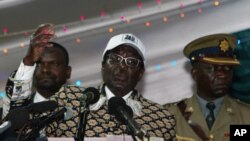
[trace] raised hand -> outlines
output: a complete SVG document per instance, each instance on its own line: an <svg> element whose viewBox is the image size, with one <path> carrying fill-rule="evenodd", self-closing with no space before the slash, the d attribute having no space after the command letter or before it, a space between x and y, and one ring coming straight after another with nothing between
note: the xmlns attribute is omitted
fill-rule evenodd
<svg viewBox="0 0 250 141"><path fill-rule="evenodd" d="M54 25L50 23L46 23L48 24L43 24L39 26L38 27L34 33L32 35L30 41L30 45L27 53L23 60L24 65L33 66L36 61L37 61L44 51L44 50L46 47L50 47L52 46L48 43L53 37L54 39L55 35Z"/></svg>

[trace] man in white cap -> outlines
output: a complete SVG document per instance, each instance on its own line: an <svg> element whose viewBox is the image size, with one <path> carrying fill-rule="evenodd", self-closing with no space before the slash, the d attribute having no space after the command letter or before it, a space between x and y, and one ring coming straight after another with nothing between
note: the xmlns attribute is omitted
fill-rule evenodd
<svg viewBox="0 0 250 141"><path fill-rule="evenodd" d="M119 118L121 114L113 116L112 111L117 109L120 105L118 104L125 102L123 106L131 110L132 115L131 119L139 126L139 130L142 131L144 136L157 137L162 138L162 140L173 140L175 137L175 120L174 116L161 106L142 97L135 89L136 85L141 79L144 73L145 67L145 48L142 42L134 35L129 33L117 35L110 39L103 53L102 68L103 84L99 87L100 95L100 99L94 104L90 106L90 112L87 118L87 123L85 133L85 137L105 137L108 135L123 135L130 134L127 129L126 122L122 122ZM52 125L48 128L49 135L54 136L65 136L70 137L74 136L76 132L74 127L77 125L70 125L66 122ZM53 100L60 101L68 101L70 100L63 100L59 97L65 97L65 93L58 93L58 96ZM74 105L73 100L69 103L63 103L61 104ZM77 122L79 115L75 115L77 116L73 120ZM80 113L79 108L76 108L78 114ZM111 105L113 101L115 104ZM52 129L58 129L55 131ZM57 128L62 127L64 128Z"/></svg>

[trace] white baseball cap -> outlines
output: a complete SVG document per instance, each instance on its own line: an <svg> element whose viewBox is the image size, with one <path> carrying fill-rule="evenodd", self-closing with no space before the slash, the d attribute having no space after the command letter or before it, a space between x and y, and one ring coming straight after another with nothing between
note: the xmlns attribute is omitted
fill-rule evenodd
<svg viewBox="0 0 250 141"><path fill-rule="evenodd" d="M134 35L130 33L123 33L125 34L120 34L112 37L109 41L104 51L102 56L104 60L104 56L106 52L115 48L118 47L118 46L123 44L128 45L132 47L137 50L138 54L139 53L143 60L143 61L145 65L145 47L144 45L139 38L138 38Z"/></svg>

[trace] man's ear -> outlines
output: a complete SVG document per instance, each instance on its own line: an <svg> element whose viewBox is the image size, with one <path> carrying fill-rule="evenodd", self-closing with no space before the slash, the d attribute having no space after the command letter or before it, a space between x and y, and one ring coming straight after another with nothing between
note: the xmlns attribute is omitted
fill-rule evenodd
<svg viewBox="0 0 250 141"><path fill-rule="evenodd" d="M103 61L102 60L102 65L101 69L103 72L104 68L105 62Z"/></svg>
<svg viewBox="0 0 250 141"><path fill-rule="evenodd" d="M191 73L193 80L196 80L198 71L197 68L193 67L192 66Z"/></svg>
<svg viewBox="0 0 250 141"><path fill-rule="evenodd" d="M138 82L141 80L145 71L145 68L144 68L140 69L140 70L138 78Z"/></svg>
<svg viewBox="0 0 250 141"><path fill-rule="evenodd" d="M67 69L67 70L66 74L67 72L66 76L67 74L67 79L70 79L71 75L72 68L70 67L72 66L68 66Z"/></svg>

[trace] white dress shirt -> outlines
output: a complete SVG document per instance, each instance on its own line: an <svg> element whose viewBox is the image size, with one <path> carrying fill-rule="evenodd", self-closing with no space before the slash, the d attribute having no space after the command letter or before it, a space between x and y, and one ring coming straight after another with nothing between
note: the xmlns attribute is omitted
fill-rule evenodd
<svg viewBox="0 0 250 141"><path fill-rule="evenodd" d="M110 89L106 86L105 85L105 89L107 101L111 98L116 96L110 91ZM133 93L132 92L131 90L129 93L122 97L126 102L127 104L129 96Z"/></svg>
<svg viewBox="0 0 250 141"><path fill-rule="evenodd" d="M21 61L20 65L17 71L13 80L23 80L27 82L31 85L33 80L33 76L36 66L36 64L32 66L28 66L24 65L23 61ZM11 98L9 99L8 97L4 97L3 102L3 107L2 118L6 116L8 113L10 108L10 104ZM35 103L47 100L47 99L42 96L42 95L37 92L36 93L34 97L33 102L34 103ZM31 93L30 94L31 96Z"/></svg>

